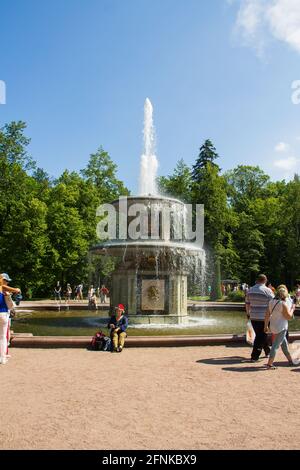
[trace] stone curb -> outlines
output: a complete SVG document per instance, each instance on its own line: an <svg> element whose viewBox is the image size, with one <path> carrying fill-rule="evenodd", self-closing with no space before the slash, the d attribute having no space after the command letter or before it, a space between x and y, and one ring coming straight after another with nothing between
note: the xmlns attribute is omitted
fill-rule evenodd
<svg viewBox="0 0 300 470"><path fill-rule="evenodd" d="M126 348L137 348L142 347L146 348L159 347L177 347L218 345L237 344L242 344L247 345L244 335L227 335L201 336L183 335L181 336L152 336L129 337L126 341ZM87 348L92 338L80 336L77 337L33 336L18 334L13 336L11 340L11 347L26 348L39 348L43 349L52 348ZM300 332L290 333L290 342L300 340Z"/></svg>

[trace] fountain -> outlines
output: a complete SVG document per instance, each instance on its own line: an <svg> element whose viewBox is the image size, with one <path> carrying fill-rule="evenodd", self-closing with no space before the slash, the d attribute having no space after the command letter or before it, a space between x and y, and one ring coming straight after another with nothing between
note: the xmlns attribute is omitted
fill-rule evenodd
<svg viewBox="0 0 300 470"><path fill-rule="evenodd" d="M116 268L112 275L112 281L110 303L111 310L119 303L124 304L131 324L186 324L188 320L187 303L187 277L196 265L199 272L204 272L205 253L201 246L190 242L187 233L187 214L186 205L177 199L162 196L158 194L156 183L158 163L155 153L155 134L153 122L153 110L150 100L146 99L144 110L144 150L141 160L140 185L140 196L122 197L111 203L112 213L116 216L114 222L116 230L115 235L95 246L90 251L95 254L101 254L115 257L117 261Z"/></svg>

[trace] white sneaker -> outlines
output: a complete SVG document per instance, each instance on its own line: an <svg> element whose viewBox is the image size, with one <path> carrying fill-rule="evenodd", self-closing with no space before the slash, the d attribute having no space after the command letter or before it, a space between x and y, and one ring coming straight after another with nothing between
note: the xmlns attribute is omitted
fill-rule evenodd
<svg viewBox="0 0 300 470"><path fill-rule="evenodd" d="M0 358L0 364L4 364L3 365L7 363L8 362L6 358L4 357L5 358Z"/></svg>

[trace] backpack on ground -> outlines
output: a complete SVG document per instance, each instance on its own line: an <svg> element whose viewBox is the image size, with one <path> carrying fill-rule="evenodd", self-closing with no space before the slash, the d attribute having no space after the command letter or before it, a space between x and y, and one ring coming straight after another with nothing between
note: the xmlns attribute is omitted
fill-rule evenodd
<svg viewBox="0 0 300 470"><path fill-rule="evenodd" d="M89 349L95 351L110 351L111 349L111 340L109 337L105 336L103 332L100 329L93 337L91 341Z"/></svg>
<svg viewBox="0 0 300 470"><path fill-rule="evenodd" d="M100 330L93 336L90 344L90 348L89 349L96 351L98 351L102 349L103 344L103 340L105 336L103 332Z"/></svg>

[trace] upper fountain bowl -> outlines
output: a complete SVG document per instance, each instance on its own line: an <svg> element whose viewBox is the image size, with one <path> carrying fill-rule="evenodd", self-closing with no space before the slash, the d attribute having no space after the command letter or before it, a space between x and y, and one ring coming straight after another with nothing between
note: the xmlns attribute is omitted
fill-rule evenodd
<svg viewBox="0 0 300 470"><path fill-rule="evenodd" d="M112 239L108 239L93 247L91 251L95 253L104 254L108 252L114 256L123 256L125 252L142 252L148 255L155 255L158 251L171 251L175 255L194 255L203 252L203 248L195 242L191 242L187 236L187 224L190 223L187 212L186 205L178 199L162 196L149 195L145 196L130 196L125 198L121 198L112 202L115 209L116 217L116 237ZM123 223L123 231L121 226Z"/></svg>

